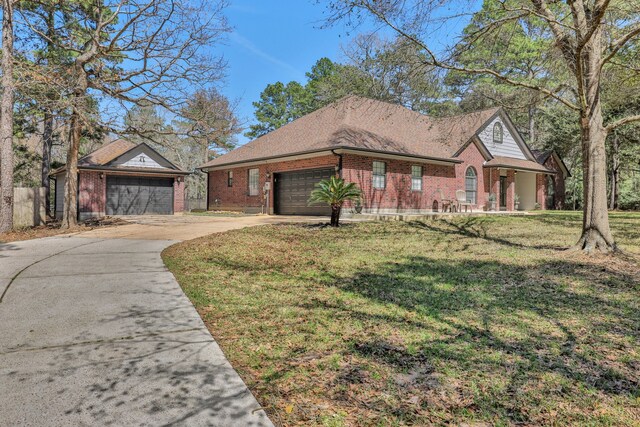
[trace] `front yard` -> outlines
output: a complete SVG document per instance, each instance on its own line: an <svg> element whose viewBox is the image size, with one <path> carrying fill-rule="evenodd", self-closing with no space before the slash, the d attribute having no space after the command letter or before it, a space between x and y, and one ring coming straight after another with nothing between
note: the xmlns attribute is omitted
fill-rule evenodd
<svg viewBox="0 0 640 427"><path fill-rule="evenodd" d="M471 217L422 223L359 223L336 229L297 225L265 226L218 234L172 246L162 255L229 359L277 425L416 425L475 423L495 425L640 425L640 214L611 214L614 233L625 254L598 260L563 250L577 240L581 218L575 213L550 213L524 217Z"/></svg>

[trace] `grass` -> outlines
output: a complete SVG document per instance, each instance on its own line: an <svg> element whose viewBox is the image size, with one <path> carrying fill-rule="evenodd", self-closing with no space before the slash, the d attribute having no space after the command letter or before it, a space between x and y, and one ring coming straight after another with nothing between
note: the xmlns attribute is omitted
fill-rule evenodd
<svg viewBox="0 0 640 427"><path fill-rule="evenodd" d="M97 228L116 226L120 225L127 224L125 220L113 217L107 217L103 218L86 220L81 222L75 227L68 229L61 228L61 222L57 220L48 221L46 224L32 227L20 227L16 228L10 232L0 233L0 244L4 243L41 238L87 231Z"/></svg>
<svg viewBox="0 0 640 427"><path fill-rule="evenodd" d="M336 229L297 225L267 226L233 231L175 245L162 255L229 359L277 425L367 426L452 424L501 425L575 425L636 426L640 424L640 214L612 214L612 228L625 254L595 259L564 250L579 238L580 215L565 212L522 217L483 217L415 223L358 223Z"/></svg>

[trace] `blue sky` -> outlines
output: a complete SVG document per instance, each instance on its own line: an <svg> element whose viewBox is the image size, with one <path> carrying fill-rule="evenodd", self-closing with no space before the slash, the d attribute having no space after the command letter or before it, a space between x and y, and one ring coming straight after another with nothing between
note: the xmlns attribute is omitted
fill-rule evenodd
<svg viewBox="0 0 640 427"><path fill-rule="evenodd" d="M232 99L240 99L238 114L250 124L254 121L252 102L258 100L260 92L270 83L278 81L287 82L293 80L306 82L305 74L319 58L328 57L333 60L342 60L341 45L346 45L351 38L344 27L321 29L324 7L312 0L232 0L226 14L230 24L234 29L222 51L229 64L228 74L222 92ZM239 143L248 142L244 136L239 136Z"/></svg>
<svg viewBox="0 0 640 427"><path fill-rule="evenodd" d="M327 57L335 61L344 60L341 47L347 45L355 34L348 31L347 27L337 26L329 28L321 28L325 10L323 4L316 4L316 0L232 0L226 14L230 24L234 30L221 50L229 64L228 75L221 91L231 99L239 99L238 114L248 125L254 123L254 108L251 103L258 100L260 92L270 83L278 81L286 82L296 80L302 83L306 82L305 74L319 58ZM453 25L454 30L459 30L467 19L463 19ZM248 139L241 135L238 139L240 144L246 143ZM363 26L359 31L372 30Z"/></svg>

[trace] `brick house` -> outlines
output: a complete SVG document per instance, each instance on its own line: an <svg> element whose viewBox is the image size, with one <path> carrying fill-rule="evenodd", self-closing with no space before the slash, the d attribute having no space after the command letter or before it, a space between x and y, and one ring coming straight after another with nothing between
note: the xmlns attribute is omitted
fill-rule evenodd
<svg viewBox="0 0 640 427"><path fill-rule="evenodd" d="M78 164L78 214L80 220L108 215L174 214L184 211L184 177L189 174L176 166L146 144L135 144L126 140L118 139L79 159ZM63 214L66 165L51 172L50 177L55 180L55 216L60 219Z"/></svg>
<svg viewBox="0 0 640 427"><path fill-rule="evenodd" d="M208 174L208 208L277 214L299 214L324 215L330 211L326 206L307 205L309 194L319 180L336 174L358 185L363 191L362 206L365 213L419 213L442 209L442 200L455 200L457 191L462 190L465 198L475 210L490 209L489 194L496 196L496 209L511 211L515 209L515 194L519 196L519 210L547 209L549 183L554 182L553 207L562 207L564 179L570 174L561 159L554 153L534 154L520 135L504 110L495 108L447 118L434 118L417 113L400 106L355 96L349 96L294 121L249 143L212 160L200 167Z"/></svg>

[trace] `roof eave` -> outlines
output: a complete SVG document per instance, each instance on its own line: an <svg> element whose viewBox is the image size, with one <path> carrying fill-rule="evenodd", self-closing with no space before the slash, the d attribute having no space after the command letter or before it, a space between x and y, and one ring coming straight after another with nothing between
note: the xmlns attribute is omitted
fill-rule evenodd
<svg viewBox="0 0 640 427"><path fill-rule="evenodd" d="M505 164L498 163L494 164L486 164L486 163L482 166L485 168L493 168L512 169L518 171L532 172L548 174L557 174L557 171L552 171L548 169L538 169L522 167Z"/></svg>
<svg viewBox="0 0 640 427"><path fill-rule="evenodd" d="M238 167L242 165L253 164L268 163L276 160L280 161L284 161L288 158L311 155L312 157L328 154L340 154L345 153L362 154L362 153L401 157L409 159L421 160L426 163L445 164L457 164L462 163L462 160L450 158L443 158L404 153L391 152L346 146L334 146L320 149L303 151L284 155L272 156L240 161L209 165L204 165L196 169L203 171L208 171L233 167Z"/></svg>

